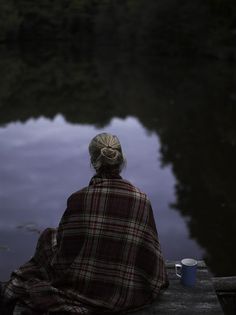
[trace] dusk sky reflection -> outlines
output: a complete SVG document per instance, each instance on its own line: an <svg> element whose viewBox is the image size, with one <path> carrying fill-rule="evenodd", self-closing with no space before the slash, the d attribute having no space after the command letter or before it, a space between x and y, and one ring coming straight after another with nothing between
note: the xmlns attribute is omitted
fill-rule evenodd
<svg viewBox="0 0 236 315"><path fill-rule="evenodd" d="M24 123L11 123L0 129L0 180L1 184L0 195L1 208L0 221L0 274L1 280L6 280L9 276L11 271L30 258L34 251L38 236L37 229L42 230L47 227L56 227L65 209L66 201L71 193L87 185L94 173L90 166L88 150L89 141L99 132L109 132L117 135L121 141L122 147L127 159L127 168L122 172L122 176L147 193L152 203L155 218L163 251L166 259L179 259L189 256L199 259L203 257L203 251L195 241L190 239L185 220L178 212L171 208L170 204L175 202L175 179L170 165L161 168L160 143L158 136L154 133L147 132L137 119L133 117L123 119L113 118L107 127L99 129L91 125L74 125L67 123L61 115L57 115L53 120L42 118L36 120L31 119Z"/></svg>

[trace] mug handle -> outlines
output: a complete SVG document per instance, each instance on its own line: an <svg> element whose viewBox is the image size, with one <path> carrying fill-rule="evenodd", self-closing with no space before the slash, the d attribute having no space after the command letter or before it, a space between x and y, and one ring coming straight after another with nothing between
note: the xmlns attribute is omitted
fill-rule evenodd
<svg viewBox="0 0 236 315"><path fill-rule="evenodd" d="M175 269L176 275L180 278L181 278L181 274L178 273L178 269L180 269L181 271L182 265L180 264L175 264Z"/></svg>

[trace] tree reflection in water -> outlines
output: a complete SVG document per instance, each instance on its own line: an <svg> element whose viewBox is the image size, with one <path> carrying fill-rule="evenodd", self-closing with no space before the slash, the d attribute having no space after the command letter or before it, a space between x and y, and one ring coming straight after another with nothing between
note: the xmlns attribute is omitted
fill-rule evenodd
<svg viewBox="0 0 236 315"><path fill-rule="evenodd" d="M236 255L235 251L236 201L235 187L236 169L236 122L235 64L205 60L180 60L141 58L124 53L120 54L102 49L92 53L80 55L77 51L71 51L64 49L47 49L39 51L9 51L2 48L0 62L0 125L15 121L22 121L42 116L53 118L60 112L68 122L84 124L88 123L97 126L104 126L114 117L136 116L147 130L156 132L160 136L162 160L163 165L171 164L177 180L176 189L176 203L171 205L187 218L190 233L206 251L206 260L213 272L218 275L229 275L235 273Z"/></svg>

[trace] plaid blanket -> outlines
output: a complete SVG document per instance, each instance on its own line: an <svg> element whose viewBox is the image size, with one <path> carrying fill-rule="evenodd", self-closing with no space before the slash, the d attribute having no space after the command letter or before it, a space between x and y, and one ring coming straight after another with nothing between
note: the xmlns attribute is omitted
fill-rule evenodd
<svg viewBox="0 0 236 315"><path fill-rule="evenodd" d="M39 238L34 256L31 260L12 273L11 277L4 290L4 298L7 303L17 302L14 314L21 314L22 307L26 307L35 314L59 313L64 314L86 314L110 312L123 312L132 311L151 303L168 284L167 276L163 258L161 251L151 205L146 195L130 183L118 176L94 176L88 186L68 197L67 206L57 229L46 229Z"/></svg>

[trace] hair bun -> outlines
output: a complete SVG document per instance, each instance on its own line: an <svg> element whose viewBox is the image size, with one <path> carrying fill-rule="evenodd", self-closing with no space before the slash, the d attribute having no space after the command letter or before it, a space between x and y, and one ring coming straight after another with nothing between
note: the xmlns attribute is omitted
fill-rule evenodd
<svg viewBox="0 0 236 315"><path fill-rule="evenodd" d="M110 147L105 147L101 149L101 155L110 160L114 160L112 161L116 160L119 154L119 153L116 149L108 148Z"/></svg>
<svg viewBox="0 0 236 315"><path fill-rule="evenodd" d="M119 140L117 136L106 133L101 133L94 137L91 141L89 145L89 151L91 159L91 162L96 172L104 172L109 173L116 172L120 172L125 164L125 159L122 152L121 146Z"/></svg>

